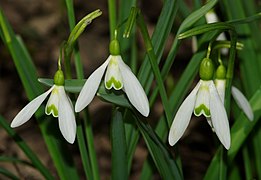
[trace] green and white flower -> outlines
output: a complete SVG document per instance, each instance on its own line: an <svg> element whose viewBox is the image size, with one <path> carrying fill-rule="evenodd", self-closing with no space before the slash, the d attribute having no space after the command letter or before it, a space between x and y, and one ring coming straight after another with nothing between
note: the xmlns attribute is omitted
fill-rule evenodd
<svg viewBox="0 0 261 180"><path fill-rule="evenodd" d="M72 104L69 98L66 94L63 86L64 82L63 75L61 70L58 70L55 75L54 81L55 83L49 90L35 98L20 111L13 120L10 127L14 128L19 126L25 123L30 119L40 106L50 93L51 93L50 97L48 101L45 109L45 113L48 115L52 114L54 117L58 117L59 127L61 132L63 136L68 142L72 144L74 142L76 134L76 126L75 115L74 113ZM58 77L60 78L55 78Z"/></svg>
<svg viewBox="0 0 261 180"><path fill-rule="evenodd" d="M214 83L211 79L213 76L213 65L211 60L207 58L204 58L201 64L200 71L200 75L201 79L196 86L188 96L183 102L177 112L175 116L172 124L170 130L168 139L171 146L173 146L181 137L184 133L188 125L192 115L193 111L196 116L204 115L210 122L211 127L213 128L219 139L226 149L229 149L231 144L229 124L228 119L225 108L222 102Z"/></svg>
<svg viewBox="0 0 261 180"><path fill-rule="evenodd" d="M132 72L130 68L126 65L119 54L120 53L119 49L119 45L117 40L113 40L110 44L110 50L111 54L103 64L90 75L83 87L77 99L75 106L75 112L79 112L85 108L93 99L97 91L102 78L105 72L105 86L107 90L113 88L116 90L119 90L123 89L132 105L144 116L147 117L149 113L149 103L146 95L141 85L136 77ZM107 67L106 74L105 71Z"/></svg>
<svg viewBox="0 0 261 180"><path fill-rule="evenodd" d="M248 101L241 91L235 87L233 85L231 88L231 92L232 96L239 107L244 113L251 122L254 118L254 115L251 107ZM217 69L216 74L215 85L217 89L219 95L221 99L223 104L224 104L225 94L226 86L226 82L225 75L226 69L220 60L221 63Z"/></svg>

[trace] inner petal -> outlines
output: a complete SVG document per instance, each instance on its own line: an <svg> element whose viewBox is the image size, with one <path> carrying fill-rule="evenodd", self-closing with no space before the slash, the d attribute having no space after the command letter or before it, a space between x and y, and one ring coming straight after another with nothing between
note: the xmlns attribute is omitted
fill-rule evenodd
<svg viewBox="0 0 261 180"><path fill-rule="evenodd" d="M54 117L58 117L58 103L59 99L58 92L58 87L56 86L55 85L54 89L53 89L49 99L45 108L45 113L48 115L52 114Z"/></svg>
<svg viewBox="0 0 261 180"><path fill-rule="evenodd" d="M194 110L194 114L197 116L199 116L203 114L206 117L210 117L210 112L209 103L210 97L208 83L209 85L208 81L202 81L202 83L198 91L197 96L197 97Z"/></svg>
<svg viewBox="0 0 261 180"><path fill-rule="evenodd" d="M118 90L122 89L123 85L122 77L120 71L118 64L118 61L116 57L114 56L113 55L108 65L107 70L105 76L105 87L108 89L115 88L113 89Z"/></svg>

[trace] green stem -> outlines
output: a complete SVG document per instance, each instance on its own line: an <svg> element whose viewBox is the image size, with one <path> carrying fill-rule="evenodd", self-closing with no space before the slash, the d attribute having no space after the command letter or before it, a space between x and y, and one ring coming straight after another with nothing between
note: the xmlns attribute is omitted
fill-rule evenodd
<svg viewBox="0 0 261 180"><path fill-rule="evenodd" d="M252 175L252 171L251 162L250 155L247 144L245 144L242 149L242 153L244 164L245 175L245 179L254 179L254 177Z"/></svg>
<svg viewBox="0 0 261 180"><path fill-rule="evenodd" d="M227 81L226 82L225 105L228 115L230 111L231 91L231 88L232 82L234 71L235 58L236 50L237 38L237 34L234 28L230 29L229 31L231 39L231 45L229 57L227 72L226 77Z"/></svg>
<svg viewBox="0 0 261 180"><path fill-rule="evenodd" d="M168 126L170 127L171 123L171 112L170 110L166 92L159 68L157 64L157 60L149 35L144 19L141 13L139 13L137 20L138 25L141 31L141 33L145 43L147 54L148 54L151 65L152 68L156 79L158 84L159 90L166 116Z"/></svg>
<svg viewBox="0 0 261 180"><path fill-rule="evenodd" d="M113 40L117 22L116 15L116 4L115 0L108 0L109 15L110 31L110 36L111 40Z"/></svg>
<svg viewBox="0 0 261 180"><path fill-rule="evenodd" d="M93 133L92 131L91 120L89 116L88 110L87 110L83 112L84 125L86 136L88 149L89 149L90 162L92 167L93 179L95 180L99 180L100 178L99 170L98 167L97 158L95 150L94 141Z"/></svg>
<svg viewBox="0 0 261 180"><path fill-rule="evenodd" d="M96 157L94 145L93 140L93 135L91 127L90 120L86 117L88 116L84 115L84 126L82 121L78 121L77 124L77 138L83 163L85 174L86 172L86 178L87 176L90 180L92 176L94 180L98 180L99 178L98 166L96 161ZM75 42L75 44L76 48L74 48L75 54L74 52L75 59L77 78L82 80L84 76L83 71L83 67L80 59L80 55L77 42ZM66 0L66 3L68 11L68 16L71 32L74 28L75 24L75 19L72 0ZM65 72L69 80L72 76L71 75L71 65L70 61L73 49L69 49L69 51L65 53ZM84 135L83 130L85 131L87 142L85 142L85 138ZM87 146L89 151L89 157L87 150ZM90 167L88 166L91 166L91 173L90 171Z"/></svg>

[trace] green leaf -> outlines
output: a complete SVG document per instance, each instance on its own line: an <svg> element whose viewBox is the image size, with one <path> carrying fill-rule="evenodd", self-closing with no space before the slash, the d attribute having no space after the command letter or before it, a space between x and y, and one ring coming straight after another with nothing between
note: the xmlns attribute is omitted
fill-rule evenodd
<svg viewBox="0 0 261 180"><path fill-rule="evenodd" d="M171 154L167 149L165 145L160 138L156 135L154 131L150 126L149 124L145 123L140 120L136 118L134 118L139 129L144 139L149 150L151 156L160 174L163 179L174 179L176 180L183 179L175 161L171 155Z"/></svg>
<svg viewBox="0 0 261 180"><path fill-rule="evenodd" d="M117 108L114 113L113 118L111 124L111 137L112 157L112 179L122 180L124 179L128 179L127 176L128 175L127 170L127 158L126 151L127 153L126 144L126 139L125 135L124 124L122 116L122 112L120 112Z"/></svg>
<svg viewBox="0 0 261 180"><path fill-rule="evenodd" d="M42 163L36 155L30 148L16 132L12 129L4 118L0 115L0 124L3 128L7 132L9 136L13 138L16 143L30 160L31 160L33 166L39 170L43 176L47 179L54 179L54 178L50 172ZM3 157L0 160L7 160L15 162L15 161L18 162L20 161L13 159L9 158L10 159ZM21 161L20 162L26 163L22 161Z"/></svg>
<svg viewBox="0 0 261 180"><path fill-rule="evenodd" d="M157 22L155 29L151 38L152 44L154 48L154 52L156 53L157 61L157 63L159 63L161 59L163 53L164 47L171 30L173 26L173 24L179 5L179 1L177 0L166 0L164 3L162 10ZM138 74L138 78L140 81L143 87L145 87L145 91L148 92L151 86L151 85L153 78L153 73L151 70L151 68L148 55L146 56L141 66Z"/></svg>
<svg viewBox="0 0 261 180"><path fill-rule="evenodd" d="M15 175L6 169L5 169L1 167L0 168L0 174L4 175L4 176L13 180L19 180L19 178Z"/></svg>
<svg viewBox="0 0 261 180"><path fill-rule="evenodd" d="M29 166L34 167L34 165L33 164L28 162L24 160L19 159L14 157L2 156L0 156L0 161L4 162L17 163L18 163Z"/></svg>
<svg viewBox="0 0 261 180"><path fill-rule="evenodd" d="M200 25L187 31L182 33L178 35L178 39L184 39L189 37L194 36L205 33L210 31L219 30L225 31L228 30L233 30L234 28L234 26L230 25L232 24L221 22L215 22L217 23L212 23L208 24Z"/></svg>
<svg viewBox="0 0 261 180"><path fill-rule="evenodd" d="M218 1L219 0L208 0L206 4L197 10L193 12L184 20L180 26L178 35L179 33L184 31L189 28L203 16L210 10L215 6Z"/></svg>

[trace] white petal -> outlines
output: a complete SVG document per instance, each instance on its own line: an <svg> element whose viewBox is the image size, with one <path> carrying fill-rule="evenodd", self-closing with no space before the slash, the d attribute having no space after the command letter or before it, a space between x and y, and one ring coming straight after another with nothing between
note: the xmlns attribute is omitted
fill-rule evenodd
<svg viewBox="0 0 261 180"><path fill-rule="evenodd" d="M116 90L118 90L122 89L123 85L122 76L120 72L118 60L118 56L111 56L110 62L109 62L105 76L105 86L107 89L111 89L112 87Z"/></svg>
<svg viewBox="0 0 261 180"><path fill-rule="evenodd" d="M212 122L214 128L217 135L219 139L226 149L229 149L230 147L231 142L229 124L228 119L225 108L222 102L215 87L213 82L211 82L209 86L210 94L210 110Z"/></svg>
<svg viewBox="0 0 261 180"><path fill-rule="evenodd" d="M219 22L219 20L215 12L211 10L212 11L207 12L205 16L207 23L212 23Z"/></svg>
<svg viewBox="0 0 261 180"><path fill-rule="evenodd" d="M177 112L174 119L170 129L169 136L168 135L169 144L172 146L179 140L184 133L188 125L191 118L195 103L196 99L196 95L199 88L201 84L201 81L199 81L199 82L196 86L188 96L183 102Z"/></svg>
<svg viewBox="0 0 261 180"><path fill-rule="evenodd" d="M122 75L124 89L128 98L131 103L143 116L147 117L149 114L150 109L149 108L149 103L146 95L140 83L136 77L132 72L130 68L122 61L121 56L118 56L119 67Z"/></svg>
<svg viewBox="0 0 261 180"><path fill-rule="evenodd" d="M19 126L23 124L29 120L39 107L46 98L51 91L53 90L54 86L53 86L46 92L40 95L34 99L21 110L16 116L13 120L11 124L11 127L14 128Z"/></svg>
<svg viewBox="0 0 261 180"><path fill-rule="evenodd" d="M98 89L101 79L108 64L111 57L110 55L105 62L97 69L92 73L85 83L77 99L75 106L75 112L79 112L82 110L91 102L95 95Z"/></svg>
<svg viewBox="0 0 261 180"><path fill-rule="evenodd" d="M59 88L59 105L58 110L59 116L58 114L59 127L61 132L63 136L68 142L72 144L75 140L76 134L76 123L75 116L72 105L64 90L64 88L65 87L61 86Z"/></svg>
<svg viewBox="0 0 261 180"><path fill-rule="evenodd" d="M215 85L219 95L223 104L224 104L225 94L226 80L224 79L215 79Z"/></svg>
<svg viewBox="0 0 261 180"><path fill-rule="evenodd" d="M52 91L48 101L45 108L45 113L48 115L52 114L54 117L58 117L58 109L59 97L58 86L54 85L54 89Z"/></svg>
<svg viewBox="0 0 261 180"><path fill-rule="evenodd" d="M232 96L233 96L235 100L238 105L246 115L248 118L248 119L252 121L254 119L254 115L251 107L248 101L244 95L239 91L240 90L233 86L232 86L231 90Z"/></svg>

